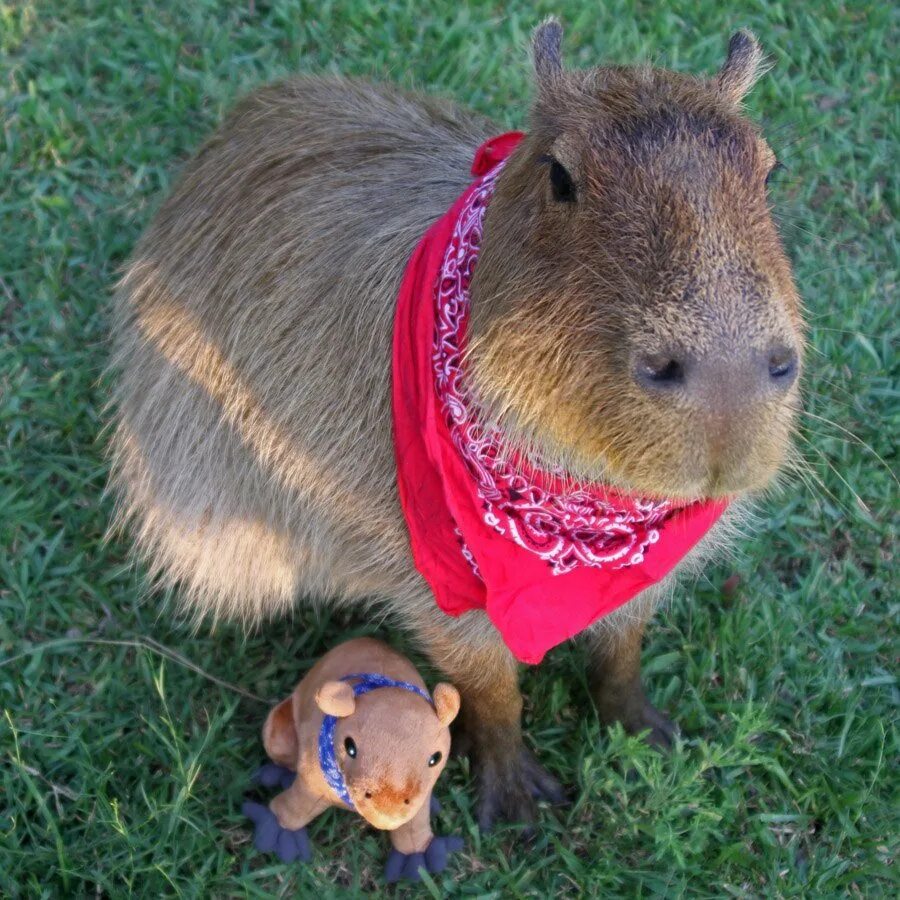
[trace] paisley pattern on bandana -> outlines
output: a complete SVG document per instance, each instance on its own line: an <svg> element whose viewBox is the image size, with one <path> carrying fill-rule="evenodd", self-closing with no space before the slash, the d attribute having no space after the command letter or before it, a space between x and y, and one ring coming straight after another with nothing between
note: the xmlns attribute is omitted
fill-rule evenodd
<svg viewBox="0 0 900 900"><path fill-rule="evenodd" d="M466 382L462 361L469 308L469 286L478 256L484 214L503 163L499 164L479 182L460 213L443 259L436 291L436 320L433 361L436 388L444 418L454 444L473 479L483 506L483 521L490 527L547 562L553 574L564 574L579 566L624 568L641 563L659 538L661 526L681 507L671 501L624 497L598 486L566 484L560 473L542 471L521 456L506 451L501 431L481 425ZM472 555L462 543L462 553L477 574Z"/></svg>

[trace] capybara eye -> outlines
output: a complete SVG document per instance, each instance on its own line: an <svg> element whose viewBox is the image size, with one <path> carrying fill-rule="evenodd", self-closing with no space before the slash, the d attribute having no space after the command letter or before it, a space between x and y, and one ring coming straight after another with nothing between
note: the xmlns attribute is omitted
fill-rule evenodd
<svg viewBox="0 0 900 900"><path fill-rule="evenodd" d="M439 750L431 755L428 761L428 766L433 767L441 761L442 757L442 754Z"/></svg>
<svg viewBox="0 0 900 900"><path fill-rule="evenodd" d="M770 169L766 176L765 180L765 184L769 185L772 178L776 173L785 169L787 169L785 165L779 161L776 161Z"/></svg>
<svg viewBox="0 0 900 900"><path fill-rule="evenodd" d="M553 160L550 166L550 178L554 199L560 202L575 202L576 198L576 191L574 183L571 176L564 166L556 160Z"/></svg>
<svg viewBox="0 0 900 900"><path fill-rule="evenodd" d="M344 747L347 754L350 758L356 758L357 754L357 748L355 743L351 737L346 737L344 743Z"/></svg>
<svg viewBox="0 0 900 900"><path fill-rule="evenodd" d="M541 161L549 164L549 177L553 198L559 202L576 202L577 194L574 182L569 172L558 160L551 156L547 155L541 157Z"/></svg>

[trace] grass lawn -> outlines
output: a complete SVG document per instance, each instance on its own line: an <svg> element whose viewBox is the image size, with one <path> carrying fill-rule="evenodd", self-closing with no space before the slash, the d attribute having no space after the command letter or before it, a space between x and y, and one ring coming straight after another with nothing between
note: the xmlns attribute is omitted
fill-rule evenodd
<svg viewBox="0 0 900 900"><path fill-rule="evenodd" d="M890 2L747 1L460 3L441 0L283 2L0 0L0 235L0 896L341 896L378 888L387 842L349 814L328 813L312 827L314 865L280 865L255 853L239 809L249 774L262 759L259 731L268 699L285 695L304 668L339 638L372 630L366 622L307 612L246 638L235 626L193 633L163 610L120 543L103 543L111 503L104 497L103 408L109 293L119 268L186 157L238 95L267 80L293 71L332 71L386 77L448 93L510 125L522 124L529 96L528 31L544 14L557 12L567 27L566 60L575 65L646 60L699 73L715 69L732 29L755 28L777 65L749 98L786 167L773 194L812 323L802 447L810 469L761 502L756 531L658 618L645 650L650 695L680 722L686 738L664 759L616 729L602 730L587 700L583 651L576 645L553 652L543 667L525 672L526 728L539 756L572 788L573 804L563 812L544 811L535 843L524 845L515 827L480 836L467 764L454 760L439 785L442 831L465 835L466 848L440 877L401 896L897 896L897 583L891 570L897 495L890 467L897 437L897 102L895 58L899 23Z"/></svg>

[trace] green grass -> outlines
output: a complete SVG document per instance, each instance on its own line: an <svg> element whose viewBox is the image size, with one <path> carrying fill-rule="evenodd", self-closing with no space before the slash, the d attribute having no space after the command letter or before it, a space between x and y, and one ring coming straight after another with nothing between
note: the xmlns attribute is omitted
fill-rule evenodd
<svg viewBox="0 0 900 900"><path fill-rule="evenodd" d="M712 71L732 30L744 24L757 30L777 65L749 100L788 169L774 195L812 325L803 448L820 482L793 481L762 504L757 532L659 617L645 649L650 695L679 720L687 736L670 757L660 758L617 730L601 729L586 697L583 652L576 646L554 652L542 669L525 673L527 730L541 758L573 788L574 804L559 814L545 810L536 842L526 847L512 827L482 837L473 823L473 791L465 762L452 762L439 787L442 830L464 834L468 848L419 893L440 896L896 896L897 815L897 592L891 569L897 493L890 465L897 433L897 93L891 84L898 23L890 3L745 0L741 9L713 0L463 4L446 1L239 2L14 1L0 4L0 74L4 127L0 155L0 801L0 894L20 896L230 895L334 896L377 888L387 842L348 814L329 813L313 826L315 864L307 868L274 864L253 851L238 807L250 772L262 757L258 731L267 707L221 682L268 699L285 694L307 664L342 635L367 631L365 622L309 614L246 638L233 626L193 634L166 614L127 561L127 546L102 542L108 517L101 433L109 296L116 273L182 163L239 94L268 79L294 71L335 71L388 77L453 95L510 125L522 123L530 91L525 38L538 18L554 10L565 20L569 64L647 60L691 71ZM732 572L742 579L736 593L721 589Z"/></svg>

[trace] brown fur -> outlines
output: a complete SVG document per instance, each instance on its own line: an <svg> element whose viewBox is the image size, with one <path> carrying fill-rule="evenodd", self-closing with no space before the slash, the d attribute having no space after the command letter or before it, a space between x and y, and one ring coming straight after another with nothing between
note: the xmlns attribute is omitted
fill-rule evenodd
<svg viewBox="0 0 900 900"><path fill-rule="evenodd" d="M419 238L467 186L473 150L498 128L450 103L352 80L297 78L261 89L240 103L191 162L136 249L117 296L114 365L117 370L112 484L119 498L119 522L128 522L156 580L176 585L197 614L238 617L249 623L285 612L302 597L332 603L382 603L458 684L482 782L482 823L498 815L531 815L530 790L556 797L559 789L525 752L521 742L516 665L482 612L447 618L414 568L395 486L390 405L390 345L395 297L406 261ZM516 446L573 474L667 495L738 494L765 484L784 456L797 400L796 389L752 403L728 362L780 342L801 348L799 304L767 205L763 183L773 155L736 105L756 76L760 53L751 37L737 40L720 75L708 81L647 68L563 71L558 24L539 28L533 45L539 85L528 136L506 166L487 216L482 253L474 282L471 369L487 415L500 423ZM720 367L722 390L654 396L637 386L631 368L636 356L665 353L673 342ZM627 609L597 630L601 671L635 668L639 634L616 642L616 624L630 621ZM579 193L577 203L557 203L549 196L547 154L569 168ZM630 604L641 624L669 583ZM603 709L609 719L634 703L625 698Z"/></svg>
<svg viewBox="0 0 900 900"><path fill-rule="evenodd" d="M640 678L641 646L646 620L640 619L623 626L612 641L608 635L595 637L589 670L590 689L599 715L603 721L619 721L628 732L637 733L649 728L648 740L657 746L666 747L673 741L675 730L673 724L650 704L645 694Z"/></svg>
<svg viewBox="0 0 900 900"><path fill-rule="evenodd" d="M784 458L798 400L797 387L752 405L740 383L728 384L731 359L782 344L797 349L802 341L798 296L768 208L764 181L776 159L755 128L738 114L734 81L750 84L758 58L737 41L743 60L729 60L728 95L698 79L653 69L604 69L558 75L542 81L526 138L500 180L486 216L484 243L472 284L473 342L469 360L485 407L516 445L565 468L573 477L611 482L644 493L693 497L732 494L765 485ZM722 371L710 394L650 395L630 377L635 355L661 352L675 344L699 358L715 358ZM539 178L548 155L563 162L577 184L577 203L554 203L546 179Z"/></svg>

